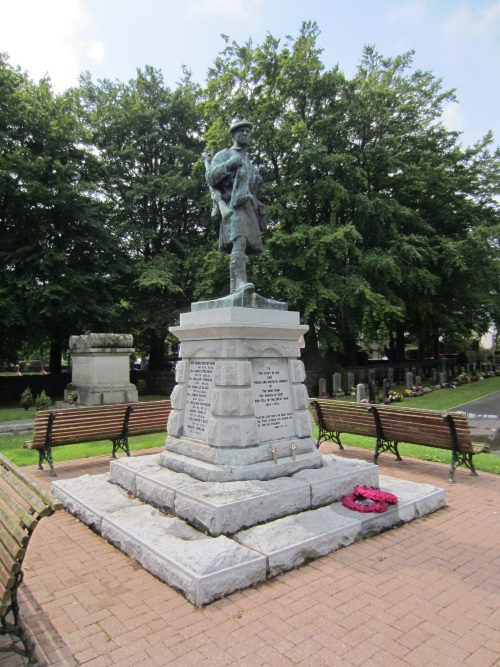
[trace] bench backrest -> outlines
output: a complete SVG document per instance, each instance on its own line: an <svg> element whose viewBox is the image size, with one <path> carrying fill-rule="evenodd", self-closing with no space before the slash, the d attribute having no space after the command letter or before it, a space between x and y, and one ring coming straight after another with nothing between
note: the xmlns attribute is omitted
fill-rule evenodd
<svg viewBox="0 0 500 667"><path fill-rule="evenodd" d="M439 411L393 406L376 406L381 422L384 435L387 440L432 446L437 448L452 449L452 439L449 422L444 418L448 413ZM452 413L451 417L455 426L458 449L461 453L474 453L470 428L466 416L458 413Z"/></svg>
<svg viewBox="0 0 500 667"><path fill-rule="evenodd" d="M316 403L319 407L324 427L327 431L352 434L370 437L376 437L377 435L375 422L373 416L368 410L369 405L335 400L315 399L312 403ZM313 416L317 422L317 415L316 410L313 410Z"/></svg>
<svg viewBox="0 0 500 667"><path fill-rule="evenodd" d="M47 427L51 413L55 417L52 425L51 446L103 440L116 439L121 438L127 408L132 407L128 424L128 436L160 432L166 429L168 417L172 409L170 400L128 404L123 404L41 411L37 412L30 447L32 449L44 449Z"/></svg>
<svg viewBox="0 0 500 667"><path fill-rule="evenodd" d="M384 438L391 441L425 445L452 450L452 441L449 423L444 417L446 412L391 405L370 405L343 401L314 399L319 404L324 421L326 430L373 437L377 437L376 424L371 408L375 407L380 417ZM474 453L470 428L466 416L459 413L452 413L452 417L455 427L457 436L458 450L463 453Z"/></svg>
<svg viewBox="0 0 500 667"><path fill-rule="evenodd" d="M62 503L30 479L16 466L5 457L0 454L0 617L4 616L11 601L11 590L21 569L23 560L30 537L41 518L52 515L56 511L62 508Z"/></svg>

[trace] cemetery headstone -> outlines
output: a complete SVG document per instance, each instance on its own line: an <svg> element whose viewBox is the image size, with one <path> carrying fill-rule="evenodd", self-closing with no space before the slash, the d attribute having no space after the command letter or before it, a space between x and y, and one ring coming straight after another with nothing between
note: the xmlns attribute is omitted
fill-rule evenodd
<svg viewBox="0 0 500 667"><path fill-rule="evenodd" d="M383 395L384 399L388 397L388 393L390 388L390 384L388 379L385 379L384 378L382 388L383 386Z"/></svg>
<svg viewBox="0 0 500 667"><path fill-rule="evenodd" d="M347 373L347 380L349 393L351 390L351 388L355 386L355 378L354 373L350 372Z"/></svg>
<svg viewBox="0 0 500 667"><path fill-rule="evenodd" d="M326 378L320 378L319 383L319 395L322 396L326 394L327 392L327 382Z"/></svg>
<svg viewBox="0 0 500 667"><path fill-rule="evenodd" d="M343 393L342 382L342 378L341 374L337 372L333 374L333 392L334 394L338 394Z"/></svg>
<svg viewBox="0 0 500 667"><path fill-rule="evenodd" d="M370 382L368 386L369 392L369 399L370 403L375 403L376 401L376 383L374 382Z"/></svg>
<svg viewBox="0 0 500 667"><path fill-rule="evenodd" d="M365 399L365 386L363 383L359 383L356 387L356 398L357 402L359 402L364 399Z"/></svg>
<svg viewBox="0 0 500 667"><path fill-rule="evenodd" d="M395 382L394 379L394 370L393 368L389 368L388 371L388 381L390 386L393 386Z"/></svg>
<svg viewBox="0 0 500 667"><path fill-rule="evenodd" d="M410 371L409 371L405 373L405 384L407 389L411 389L413 385L413 379L414 377L412 372Z"/></svg>

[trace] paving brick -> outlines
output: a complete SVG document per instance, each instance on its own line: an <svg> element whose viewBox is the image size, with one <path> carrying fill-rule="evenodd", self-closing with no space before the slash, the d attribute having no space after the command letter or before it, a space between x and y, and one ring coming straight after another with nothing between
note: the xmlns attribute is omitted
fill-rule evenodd
<svg viewBox="0 0 500 667"><path fill-rule="evenodd" d="M447 466L410 459L399 465L389 455L379 458L381 474L446 487L447 507L442 511L321 558L301 568L220 600L201 610L193 608L180 594L163 584L63 510L42 522L32 538L25 561L25 581L21 589L21 612L33 629L49 667L74 667L78 661L86 667L188 665L287 666L293 664L362 667L492 667L499 658L500 632L500 583L498 579L500 534L494 508L500 505L499 477L482 473L475 479L459 469L455 486L446 485ZM109 470L109 456L57 464L59 479ZM372 452L351 447L339 455L371 461ZM51 487L47 473L30 466L27 473L46 488ZM6 663L1 655L0 667L17 667Z"/></svg>

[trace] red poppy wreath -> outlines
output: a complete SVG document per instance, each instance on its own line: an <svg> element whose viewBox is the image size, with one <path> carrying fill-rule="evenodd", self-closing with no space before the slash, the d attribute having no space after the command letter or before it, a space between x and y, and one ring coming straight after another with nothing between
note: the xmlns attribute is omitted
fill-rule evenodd
<svg viewBox="0 0 500 667"><path fill-rule="evenodd" d="M375 512L380 513L387 511L389 505L398 503L398 498L393 494L369 487L355 486L353 493L343 497L342 502L344 506L352 510L364 513L371 513Z"/></svg>

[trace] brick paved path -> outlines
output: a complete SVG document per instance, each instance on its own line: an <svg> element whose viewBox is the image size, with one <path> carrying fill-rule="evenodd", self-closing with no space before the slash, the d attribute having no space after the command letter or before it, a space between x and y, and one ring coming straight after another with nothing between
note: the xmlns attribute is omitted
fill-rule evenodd
<svg viewBox="0 0 500 667"><path fill-rule="evenodd" d="M488 667L500 664L500 478L483 473L472 479L464 469L456 470L457 485L447 485L447 466L408 459L398 464L387 453L379 458L380 473L447 488L447 509L343 549L266 583L232 595L201 609L193 608L179 593L164 585L64 511L42 521L32 539L25 562L25 578L21 598L23 617L40 639L40 654L50 666L70 667L74 665L134 667L196 665L280 666L290 665L388 667L410 666L417 667ZM57 464L58 478L108 471L108 456ZM342 456L371 460L372 452L351 448ZM16 667L24 662L10 655L0 660L0 667ZM29 468L29 473L48 487L48 475ZM322 446L323 451L338 451L329 444Z"/></svg>

